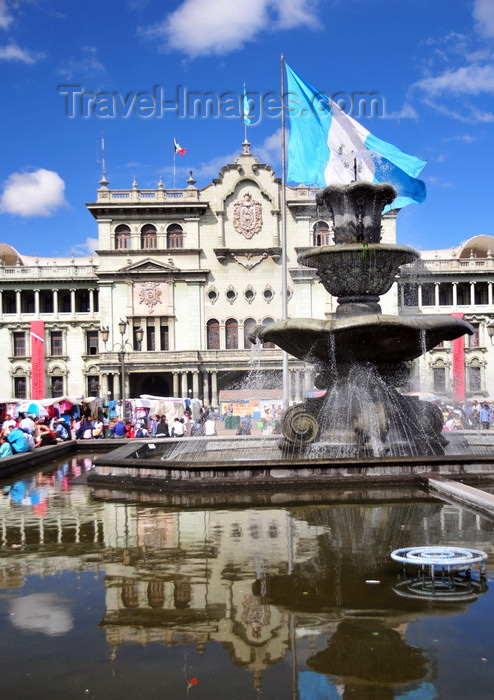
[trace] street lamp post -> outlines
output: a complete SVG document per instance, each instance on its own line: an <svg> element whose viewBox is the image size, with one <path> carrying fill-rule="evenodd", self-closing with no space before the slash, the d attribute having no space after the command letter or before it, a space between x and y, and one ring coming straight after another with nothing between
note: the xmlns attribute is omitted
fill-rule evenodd
<svg viewBox="0 0 494 700"><path fill-rule="evenodd" d="M121 341L113 344L110 352L118 352L120 365L120 395L122 403L122 416L125 420L126 409L125 384L126 365L125 352L126 345L131 349L135 349L129 340L124 338L128 324L125 320L121 319L118 324L118 329L121 336ZM107 343L109 339L110 331L108 326L100 328L101 337L105 346L105 351L108 351L107 347ZM140 348L144 333L142 327L138 327L135 332L135 338Z"/></svg>

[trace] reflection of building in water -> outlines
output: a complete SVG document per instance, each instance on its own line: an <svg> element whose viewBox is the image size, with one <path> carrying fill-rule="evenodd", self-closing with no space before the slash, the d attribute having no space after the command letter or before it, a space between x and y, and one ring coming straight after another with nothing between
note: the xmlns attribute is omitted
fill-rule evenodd
<svg viewBox="0 0 494 700"><path fill-rule="evenodd" d="M364 578L394 576L389 553L401 545L435 543L476 546L493 555L492 523L478 514L436 501L381 503L352 503L282 508L269 507L173 510L158 506L93 501L85 488L70 488L56 477L43 483L48 508L39 512L28 486L24 497L14 504L7 493L0 502L0 587L22 587L26 576L53 574L64 570L104 572L106 592L106 611L100 624L115 655L122 644L196 644L200 651L213 641L227 647L234 663L253 672L258 685L261 671L282 660L295 639L312 638L330 642L334 634L343 639L346 627L339 626L354 610L389 610L380 623L404 637L407 624L417 616L421 603L396 601L386 593L390 586L368 587ZM323 647L311 649L314 659Z"/></svg>
<svg viewBox="0 0 494 700"><path fill-rule="evenodd" d="M168 644L220 642L230 650L233 661L258 675L262 670L282 659L289 645L289 614L263 602L262 595L253 594L254 584L270 573L289 573L294 564L315 555L317 548L317 536L325 531L325 527L311 526L303 521L294 522L286 510L213 511L169 513L154 513L152 509L135 509L126 523L127 547L110 551L111 562L106 563L106 612L103 622L109 643L115 651L121 643L159 641Z"/></svg>

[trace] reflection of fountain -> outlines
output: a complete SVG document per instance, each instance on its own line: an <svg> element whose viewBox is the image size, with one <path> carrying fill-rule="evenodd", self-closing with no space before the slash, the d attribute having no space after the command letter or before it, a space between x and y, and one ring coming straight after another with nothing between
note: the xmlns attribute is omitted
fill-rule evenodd
<svg viewBox="0 0 494 700"><path fill-rule="evenodd" d="M305 266L315 268L325 289L338 299L339 305L332 320L294 319L278 322L255 330L255 337L264 342L272 342L296 357L317 364L316 387L326 390L326 395L289 408L284 415L282 451L286 454L295 452L324 457L443 455L446 442L442 434L442 417L437 407L397 392L408 372L406 364L444 340L452 340L474 330L468 323L448 315L420 316L403 318L382 314L378 299L391 288L401 265L413 262L419 254L409 247L381 243L381 215L383 207L393 201L396 193L390 185L356 182L346 186L329 186L318 195L318 205L327 207L333 219L335 245L311 249L299 254L298 262Z"/></svg>

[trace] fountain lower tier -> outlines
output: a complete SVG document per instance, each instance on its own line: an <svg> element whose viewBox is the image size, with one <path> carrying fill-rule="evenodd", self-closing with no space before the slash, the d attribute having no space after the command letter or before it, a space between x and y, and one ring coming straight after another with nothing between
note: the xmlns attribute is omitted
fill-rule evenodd
<svg viewBox="0 0 494 700"><path fill-rule="evenodd" d="M298 359L311 362L319 361L337 368L340 364L354 361L381 364L400 363L415 359L444 340L453 340L465 334L473 334L472 326L461 319L447 315L430 315L402 317L379 314L367 314L359 316L341 317L334 320L302 319L293 319L277 322L255 330L255 335L263 342L272 342Z"/></svg>

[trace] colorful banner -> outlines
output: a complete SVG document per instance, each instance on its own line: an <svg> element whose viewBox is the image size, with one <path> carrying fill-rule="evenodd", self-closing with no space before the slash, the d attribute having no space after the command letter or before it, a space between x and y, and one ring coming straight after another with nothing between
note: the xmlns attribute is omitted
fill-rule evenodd
<svg viewBox="0 0 494 700"><path fill-rule="evenodd" d="M455 401L460 402L465 400L466 391L465 378L465 340L464 335L452 341L452 385L453 397ZM462 319L465 315L462 313L456 312L451 314L454 317Z"/></svg>
<svg viewBox="0 0 494 700"><path fill-rule="evenodd" d="M30 322L31 350L31 399L40 399L45 398L45 372L44 359L45 355L44 346L44 321L38 320Z"/></svg>

